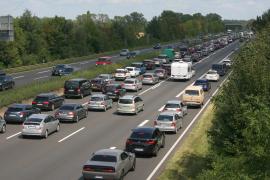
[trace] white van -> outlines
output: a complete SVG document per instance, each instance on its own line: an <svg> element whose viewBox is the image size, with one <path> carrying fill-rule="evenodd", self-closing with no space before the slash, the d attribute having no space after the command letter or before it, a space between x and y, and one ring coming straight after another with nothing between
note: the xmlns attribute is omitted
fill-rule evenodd
<svg viewBox="0 0 270 180"><path fill-rule="evenodd" d="M191 79L194 74L195 74L195 70L192 67L192 63L190 62L178 61L180 62L173 62L171 65L171 79L176 80L187 80Z"/></svg>

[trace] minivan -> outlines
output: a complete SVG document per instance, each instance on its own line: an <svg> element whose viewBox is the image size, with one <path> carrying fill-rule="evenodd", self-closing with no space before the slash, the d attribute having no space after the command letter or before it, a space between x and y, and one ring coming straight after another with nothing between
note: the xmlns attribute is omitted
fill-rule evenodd
<svg viewBox="0 0 270 180"><path fill-rule="evenodd" d="M144 105L143 101L139 96L133 95L126 95L120 98L119 98L117 106L117 113L137 114L139 114L137 113L144 110Z"/></svg>
<svg viewBox="0 0 270 180"><path fill-rule="evenodd" d="M91 87L90 83L87 79L79 78L78 79L74 79L68 80L65 82L64 89L64 95L66 98L71 97L78 97L82 98L87 95L91 95Z"/></svg>
<svg viewBox="0 0 270 180"><path fill-rule="evenodd" d="M182 100L183 104L187 105L188 106L197 106L201 107L204 103L204 92L202 87L200 86L190 86L186 88L182 97Z"/></svg>

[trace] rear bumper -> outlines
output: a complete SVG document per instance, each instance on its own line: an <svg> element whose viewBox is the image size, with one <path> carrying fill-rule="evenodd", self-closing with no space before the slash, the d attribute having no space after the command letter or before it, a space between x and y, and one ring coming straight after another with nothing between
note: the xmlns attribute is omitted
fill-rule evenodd
<svg viewBox="0 0 270 180"><path fill-rule="evenodd" d="M94 172L82 171L83 178L86 179L110 179L115 180L120 178L118 174L116 173L108 173L98 172Z"/></svg>
<svg viewBox="0 0 270 180"><path fill-rule="evenodd" d="M176 131L176 127L172 126L173 127L168 127L158 126L154 126L157 128L161 131L164 132L175 132Z"/></svg>

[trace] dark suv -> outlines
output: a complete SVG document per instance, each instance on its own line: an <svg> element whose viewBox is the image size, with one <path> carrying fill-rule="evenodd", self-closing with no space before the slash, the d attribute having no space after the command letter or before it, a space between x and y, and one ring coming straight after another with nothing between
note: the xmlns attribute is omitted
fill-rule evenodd
<svg viewBox="0 0 270 180"><path fill-rule="evenodd" d="M40 94L32 101L32 105L34 108L38 108L44 110L54 110L54 109L59 107L63 104L64 100L64 98L53 93L42 93L44 94Z"/></svg>
<svg viewBox="0 0 270 180"><path fill-rule="evenodd" d="M56 65L53 69L52 72L52 76L59 76L71 74L74 70L71 66L63 64L58 64L60 65Z"/></svg>
<svg viewBox="0 0 270 180"><path fill-rule="evenodd" d="M147 70L151 70L155 69L155 62L152 60L144 60L143 63L145 65Z"/></svg>
<svg viewBox="0 0 270 180"><path fill-rule="evenodd" d="M74 79L68 80L65 82L64 89L64 95L66 98L71 97L78 97L82 98L87 95L91 95L91 87L90 82L86 79L80 78L78 79Z"/></svg>
<svg viewBox="0 0 270 180"><path fill-rule="evenodd" d="M0 90L2 90L2 91L6 89L10 89L14 87L15 83L12 77L11 76L7 76L3 75L5 76L0 76Z"/></svg>
<svg viewBox="0 0 270 180"><path fill-rule="evenodd" d="M100 78L94 78L96 79L92 79L90 83L91 83L91 89L94 91L104 91L104 89L107 84L107 83L104 79Z"/></svg>
<svg viewBox="0 0 270 180"><path fill-rule="evenodd" d="M108 97L114 100L118 100L120 96L121 97L124 96L126 94L126 90L123 88L122 87L120 84L108 84L110 85L106 85L103 91L103 93L108 95Z"/></svg>
<svg viewBox="0 0 270 180"><path fill-rule="evenodd" d="M165 144L165 137L164 133L159 130L158 128L150 127L138 127L134 129L133 129L131 134L129 138L127 139L126 144L126 151L131 152L138 154L147 155L151 155L156 156L160 148L163 148Z"/></svg>
<svg viewBox="0 0 270 180"><path fill-rule="evenodd" d="M41 109L35 108L31 105L23 104L15 104L10 106L9 106L5 113L4 114L4 119L5 119L7 123L13 123L11 122L17 123L21 123L25 121L27 117L28 117L32 114L39 114Z"/></svg>

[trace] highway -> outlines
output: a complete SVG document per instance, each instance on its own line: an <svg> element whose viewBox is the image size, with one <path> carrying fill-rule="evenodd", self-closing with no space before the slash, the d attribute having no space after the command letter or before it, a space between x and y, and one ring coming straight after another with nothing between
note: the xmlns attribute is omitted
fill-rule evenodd
<svg viewBox="0 0 270 180"><path fill-rule="evenodd" d="M99 149L106 148L118 148L123 149L127 138L130 134L132 128L139 126L153 126L153 121L166 101L179 98L185 88L208 71L212 64L220 61L234 52L239 46L239 42L234 42L226 47L215 52L195 65L196 75L190 81L182 82L176 82L168 80L162 81L157 85L153 86L143 86L142 90L137 93L144 99L145 109L137 115L118 115L115 113L116 109L116 103L114 103L114 107L106 112L97 112L89 111L87 119L83 119L78 123L62 123L60 131L49 136L48 139L32 138L22 139L20 133L22 126L17 124L7 126L7 133L0 135L0 179L15 180L19 179L26 180L78 180L82 179L81 174L82 167L92 153ZM127 174L126 179L131 180L156 179L166 164L167 159L162 159L165 155L171 158L171 154L165 154L169 151L174 153L174 149L170 149L180 136L180 142L175 147L180 147L181 143L192 127L203 110L194 108L188 110L188 114L184 119L184 127L176 134L166 134L166 141L165 148L161 149L157 157L137 157L137 163L136 170ZM212 83L212 89L206 93L206 103L227 76L223 76L219 82ZM69 99L65 100L66 103L75 102L84 104L88 101L89 97L81 99ZM21 73L28 77L26 81L31 81L38 76L32 76L39 71ZM40 77L48 75L45 69L43 74L39 74ZM25 78L17 78L17 80L21 79L22 82ZM161 161L165 163L158 165ZM45 112L49 114L54 112ZM86 63L90 65L94 63Z"/></svg>

